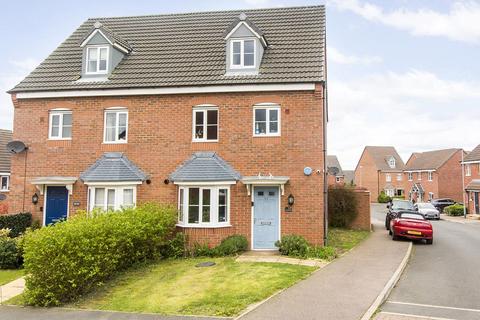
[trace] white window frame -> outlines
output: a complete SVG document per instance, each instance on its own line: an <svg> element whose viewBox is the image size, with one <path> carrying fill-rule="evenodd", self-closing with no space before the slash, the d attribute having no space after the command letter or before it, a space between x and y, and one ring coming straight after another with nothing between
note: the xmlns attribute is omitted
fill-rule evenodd
<svg viewBox="0 0 480 320"><path fill-rule="evenodd" d="M128 143L129 119L128 110L129 109L121 107L123 108L114 107L116 108L111 108L105 109L104 114L104 124L103 143L106 144L119 144ZM116 114L115 125L115 140L113 141L108 141L106 140L107 130L107 114L109 113L114 113ZM119 124L119 114L126 114L126 127L125 140L119 140L118 138Z"/></svg>
<svg viewBox="0 0 480 320"><path fill-rule="evenodd" d="M395 193L396 192L392 189L386 189L385 192L386 195L390 197L394 197Z"/></svg>
<svg viewBox="0 0 480 320"><path fill-rule="evenodd" d="M407 172L407 180L409 181L413 181L413 172Z"/></svg>
<svg viewBox="0 0 480 320"><path fill-rule="evenodd" d="M3 174L0 174L0 192L9 192L10 186L10 174L5 173L1 173ZM7 187L6 189L2 188L4 178L7 182Z"/></svg>
<svg viewBox="0 0 480 320"><path fill-rule="evenodd" d="M337 176L335 177L336 183L340 183L341 182L341 178Z"/></svg>
<svg viewBox="0 0 480 320"><path fill-rule="evenodd" d="M420 181L422 180L422 173L423 172L419 171L417 173L417 180Z"/></svg>
<svg viewBox="0 0 480 320"><path fill-rule="evenodd" d="M219 136L220 132L219 127L219 111L218 106L212 105L197 105L199 106L194 106L193 110L192 119L192 141L195 142L218 142L219 140ZM207 118L208 118L207 114L209 110L213 110L217 111L217 138L215 139L207 139ZM203 126L204 134L203 138L196 138L196 113L199 113L197 112L202 112L204 113L203 118Z"/></svg>
<svg viewBox="0 0 480 320"><path fill-rule="evenodd" d="M253 124L252 128L253 136L256 137L270 137L281 136L281 106L277 104L265 103L267 104L258 104L253 106ZM256 134L255 126L256 120L255 115L255 111L259 109L265 109L266 111L266 133L264 134ZM276 133L271 133L270 130L270 110L277 110L278 118L278 124L277 129L278 129Z"/></svg>
<svg viewBox="0 0 480 320"><path fill-rule="evenodd" d="M386 181L387 182L391 182L392 180L391 174L390 173L386 173L385 177Z"/></svg>
<svg viewBox="0 0 480 320"><path fill-rule="evenodd" d="M434 193L433 192L429 192L429 201L433 200L434 198Z"/></svg>
<svg viewBox="0 0 480 320"><path fill-rule="evenodd" d="M88 190L87 201L89 211L93 210L95 206L95 197L96 189L105 189L104 198L104 202L103 211L107 211L108 205L108 198L107 194L109 189L115 190L115 195L114 210L118 210L122 209L123 197L124 189L133 189L133 207L135 207L137 202L137 185L128 185L105 184L101 185L88 186Z"/></svg>
<svg viewBox="0 0 480 320"><path fill-rule="evenodd" d="M178 220L180 213L177 218L177 226L188 228L213 228L230 227L230 205L231 191L229 185L179 185L177 195L177 207L180 211L180 190L183 190L183 221ZM188 223L188 206L189 192L191 188L199 188L199 223ZM227 218L225 222L218 222L219 206L219 189L227 189L227 198L226 200L227 208L226 212ZM203 190L208 189L210 190L210 222L202 222Z"/></svg>
<svg viewBox="0 0 480 320"><path fill-rule="evenodd" d="M395 168L396 164L396 162L395 158L391 157L388 162L388 163L390 167L391 168Z"/></svg>
<svg viewBox="0 0 480 320"><path fill-rule="evenodd" d="M257 60L256 56L257 52L257 42L255 38L247 38L243 39L232 39L230 42L230 69L249 69L256 68L257 64ZM254 48L253 52L253 56L254 62L252 66L245 66L244 63L244 42L247 41L253 41L253 48ZM240 65L238 65L234 64L234 60L233 45L235 43L240 43Z"/></svg>
<svg viewBox="0 0 480 320"><path fill-rule="evenodd" d="M471 176L471 165L469 164L465 164L465 176L469 176L467 177Z"/></svg>
<svg viewBox="0 0 480 320"><path fill-rule="evenodd" d="M71 140L73 135L73 113L71 110L67 109L54 109L49 111L49 126L48 139L51 140ZM63 129L64 125L63 122L63 118L65 114L68 114L72 116L72 122L70 126L71 128L71 136L69 137L63 137ZM53 122L53 117L55 116L59 116L59 132L58 136L53 136L52 134Z"/></svg>
<svg viewBox="0 0 480 320"><path fill-rule="evenodd" d="M397 173L397 179L395 180L400 181L404 180L403 179L403 174L401 173Z"/></svg>
<svg viewBox="0 0 480 320"><path fill-rule="evenodd" d="M427 174L427 180L429 181L433 181L433 173L432 171L428 171Z"/></svg>
<svg viewBox="0 0 480 320"><path fill-rule="evenodd" d="M106 74L108 73L109 65L109 58L110 50L109 46L103 45L91 45L86 48L85 61L85 74L93 75L98 74ZM89 61L88 56L89 58L89 51L92 49L97 49L97 71L93 72L92 71L88 71ZM106 70L99 70L100 68L100 50L106 48L107 50L106 66Z"/></svg>

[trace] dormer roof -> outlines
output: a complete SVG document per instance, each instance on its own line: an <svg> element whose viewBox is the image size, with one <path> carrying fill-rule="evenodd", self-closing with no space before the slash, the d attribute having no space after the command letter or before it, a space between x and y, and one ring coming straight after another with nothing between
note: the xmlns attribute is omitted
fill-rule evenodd
<svg viewBox="0 0 480 320"><path fill-rule="evenodd" d="M118 35L113 32L107 27L97 20L93 25L93 27L88 31L84 37L80 42L80 47L83 47L87 45L90 39L92 39L95 34L99 33L113 46L126 54L132 51L132 49L128 42Z"/></svg>
<svg viewBox="0 0 480 320"><path fill-rule="evenodd" d="M241 26L243 25L249 29L252 33L254 35L259 39L265 49L268 45L268 44L263 32L250 20L244 12L242 12L232 23L226 30L224 34L225 34L225 39L226 39L230 38L233 33Z"/></svg>

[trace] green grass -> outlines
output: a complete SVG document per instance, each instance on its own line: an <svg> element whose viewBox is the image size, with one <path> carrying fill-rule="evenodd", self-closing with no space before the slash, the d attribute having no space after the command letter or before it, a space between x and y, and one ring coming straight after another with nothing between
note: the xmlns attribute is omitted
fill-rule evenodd
<svg viewBox="0 0 480 320"><path fill-rule="evenodd" d="M333 247L336 249L338 256L353 248L370 235L370 231L354 230L345 229L337 228L329 228L328 235L328 246Z"/></svg>
<svg viewBox="0 0 480 320"><path fill-rule="evenodd" d="M23 276L24 274L24 270L22 269L3 269L1 270L0 271L0 285L3 285L14 280Z"/></svg>
<svg viewBox="0 0 480 320"><path fill-rule="evenodd" d="M91 309L168 314L223 316L232 316L237 314L253 303L260 301L308 276L316 268L295 265L272 263L257 263L235 262L234 258L197 258L162 261L127 271L86 297L70 306ZM217 263L214 267L199 268L194 266L201 261L213 261Z"/></svg>

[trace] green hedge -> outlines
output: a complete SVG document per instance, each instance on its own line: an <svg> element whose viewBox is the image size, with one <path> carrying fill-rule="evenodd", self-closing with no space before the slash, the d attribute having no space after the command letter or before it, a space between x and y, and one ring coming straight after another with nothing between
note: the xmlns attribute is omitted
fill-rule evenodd
<svg viewBox="0 0 480 320"><path fill-rule="evenodd" d="M278 247L281 254L284 255L300 258L314 258L327 260L331 260L337 257L337 252L335 248L327 246L319 247L321 246L314 246L310 245L304 237L299 235L291 234L293 235L288 235L282 236L281 240L277 241L274 245Z"/></svg>
<svg viewBox="0 0 480 320"><path fill-rule="evenodd" d="M24 241L24 266L27 274L26 283L25 300L27 304L42 306L53 306L72 301L89 291L114 275L120 270L127 268L135 263L158 257L169 242L175 232L176 210L171 207L151 203L132 209L126 209L122 211L103 213L96 212L89 216L85 213L78 213L67 221L43 228L26 234Z"/></svg>
<svg viewBox="0 0 480 320"><path fill-rule="evenodd" d="M378 203L387 203L392 201L392 197L388 196L384 191L381 191L380 194L379 194L377 199Z"/></svg>
<svg viewBox="0 0 480 320"><path fill-rule="evenodd" d="M25 232L26 229L31 226L32 222L32 217L31 213L17 213L19 214L5 215L0 215L0 229L10 229L9 237L16 237Z"/></svg>
<svg viewBox="0 0 480 320"><path fill-rule="evenodd" d="M450 216L463 216L464 214L464 206L460 204L453 204L455 205L451 205L444 208L444 213L445 213Z"/></svg>
<svg viewBox="0 0 480 320"><path fill-rule="evenodd" d="M248 241L245 236L236 234L235 235L231 235L223 239L219 245L215 247L211 248L206 244L201 244L195 243L192 254L194 256L204 256L217 257L233 255L246 251L248 248Z"/></svg>
<svg viewBox="0 0 480 320"><path fill-rule="evenodd" d="M357 200L356 195L353 189L349 187L342 187L338 186L333 188L329 188L328 193L328 221L330 226L335 227L345 228L349 227L358 215L357 204Z"/></svg>

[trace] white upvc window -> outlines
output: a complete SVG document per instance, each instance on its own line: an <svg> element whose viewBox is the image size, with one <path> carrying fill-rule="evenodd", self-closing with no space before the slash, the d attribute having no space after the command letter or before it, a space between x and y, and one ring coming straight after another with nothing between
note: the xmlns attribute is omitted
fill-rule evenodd
<svg viewBox="0 0 480 320"><path fill-rule="evenodd" d="M253 111L253 135L258 137L259 136L280 136L281 132L281 110L279 105L269 104L259 105L254 106Z"/></svg>
<svg viewBox="0 0 480 320"><path fill-rule="evenodd" d="M178 225L185 227L205 227L209 228L230 226L230 190L229 186L180 186L178 196Z"/></svg>
<svg viewBox="0 0 480 320"><path fill-rule="evenodd" d="M385 191L386 195L390 197L394 197L394 190L392 189L386 189Z"/></svg>
<svg viewBox="0 0 480 320"><path fill-rule="evenodd" d="M390 168L395 168L396 164L396 162L395 158L391 157L388 162Z"/></svg>
<svg viewBox="0 0 480 320"><path fill-rule="evenodd" d="M429 201L433 200L434 198L434 193L433 192L429 192Z"/></svg>
<svg viewBox="0 0 480 320"><path fill-rule="evenodd" d="M403 177L403 174L401 173L397 173L397 181L402 181Z"/></svg>
<svg viewBox="0 0 480 320"><path fill-rule="evenodd" d="M429 181L433 181L433 173L432 171L428 171L427 174L427 180Z"/></svg>
<svg viewBox="0 0 480 320"><path fill-rule="evenodd" d="M392 178L391 180L391 174L390 173L386 173L386 182L391 182Z"/></svg>
<svg viewBox="0 0 480 320"><path fill-rule="evenodd" d="M408 181L413 181L413 173L412 172L408 172L407 174L408 178Z"/></svg>
<svg viewBox="0 0 480 320"><path fill-rule="evenodd" d="M193 129L192 140L196 142L203 142L207 141L214 142L218 141L219 125L219 116L218 107L214 106L205 106L197 106L193 108Z"/></svg>
<svg viewBox="0 0 480 320"><path fill-rule="evenodd" d="M470 164L466 164L465 167L465 176L471 176L471 166Z"/></svg>
<svg viewBox="0 0 480 320"><path fill-rule="evenodd" d="M255 39L240 39L236 40L231 40L230 45L230 58L231 56L230 67L233 69L250 68L254 68L256 65L256 44Z"/></svg>
<svg viewBox="0 0 480 320"><path fill-rule="evenodd" d="M1 175L0 178L0 192L4 192L9 191L9 184L10 176L8 175Z"/></svg>
<svg viewBox="0 0 480 320"><path fill-rule="evenodd" d="M90 46L92 47L87 47L86 52L86 74L106 74L108 71L108 66L109 46Z"/></svg>
<svg viewBox="0 0 480 320"><path fill-rule="evenodd" d="M418 180L422 180L422 172L419 171L417 174L417 178Z"/></svg>
<svg viewBox="0 0 480 320"><path fill-rule="evenodd" d="M106 185L104 186L93 186L89 187L88 192L88 196L89 210L99 209L105 211L110 211L119 210L123 208L134 207L136 204L136 186L134 185L117 186L113 185Z"/></svg>
<svg viewBox="0 0 480 320"><path fill-rule="evenodd" d="M55 109L50 111L49 116L49 134L48 138L51 140L70 140L72 136L72 111L65 109Z"/></svg>
<svg viewBox="0 0 480 320"><path fill-rule="evenodd" d="M114 108L105 110L104 121L104 143L126 143L128 138L128 113L127 109L123 108Z"/></svg>

